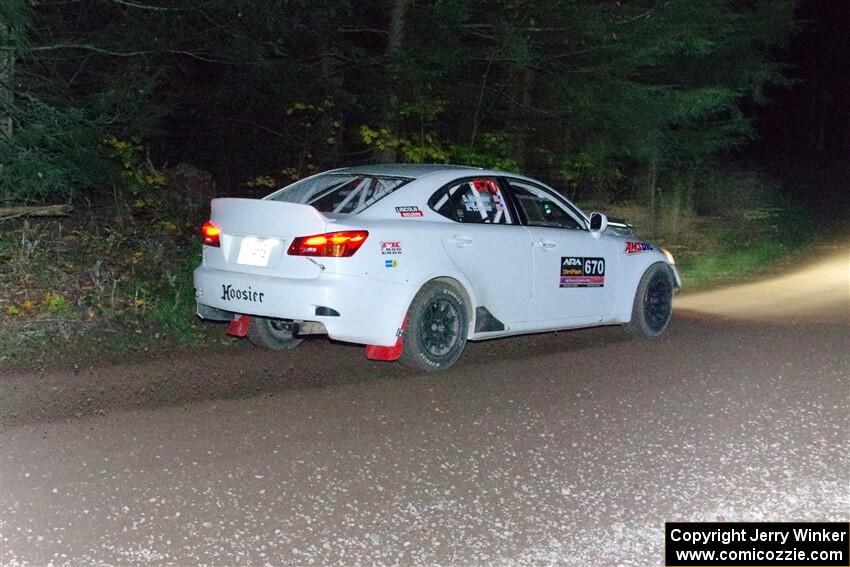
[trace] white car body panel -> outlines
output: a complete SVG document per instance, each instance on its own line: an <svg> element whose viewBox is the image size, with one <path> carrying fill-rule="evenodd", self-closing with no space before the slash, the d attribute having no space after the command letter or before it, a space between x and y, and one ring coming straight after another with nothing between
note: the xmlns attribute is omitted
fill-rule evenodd
<svg viewBox="0 0 850 567"><path fill-rule="evenodd" d="M521 226L500 226L495 230L486 224L465 224L453 223L452 229L444 232L442 243L449 258L460 272L464 274L476 293L480 305L486 306L493 316L504 323L507 328L527 321L527 312L533 279L530 237L526 228Z"/></svg>
<svg viewBox="0 0 850 567"><path fill-rule="evenodd" d="M220 247L204 246L202 264L193 274L198 305L234 316L247 315L322 323L331 339L380 346L396 344L408 307L419 289L434 278L454 279L466 294L470 309L468 338L472 340L559 329L629 322L637 283L650 264L669 261L655 245L634 254L625 254L628 238L609 231L597 234L582 230L486 224L467 224L448 219L427 206L430 198L439 188L462 178L504 176L500 172L457 167L369 166L327 171L416 177L359 213L351 215L322 214L311 206L273 200L277 192L263 199L214 199L211 208L211 221L222 229ZM292 256L286 252L295 237L348 230L366 230L369 237L351 258ZM563 257L605 258L604 285L597 287L560 287L559 282ZM477 319L481 307L501 325L500 329L481 328Z"/></svg>
<svg viewBox="0 0 850 567"><path fill-rule="evenodd" d="M534 283L528 318L529 322L559 320L565 321L576 320L600 323L610 321L619 281L619 244L615 239L596 238L587 231L582 231L540 227L529 227L533 243ZM566 258L588 257L604 259L606 270L604 285L600 287L561 287L558 283L562 260Z"/></svg>

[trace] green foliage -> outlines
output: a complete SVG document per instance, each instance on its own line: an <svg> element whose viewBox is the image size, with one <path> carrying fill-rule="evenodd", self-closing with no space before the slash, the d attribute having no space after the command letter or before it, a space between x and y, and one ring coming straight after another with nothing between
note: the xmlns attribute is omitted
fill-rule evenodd
<svg viewBox="0 0 850 567"><path fill-rule="evenodd" d="M809 243L817 232L808 214L777 185L762 174L741 168L728 167L723 169L707 168L662 177L661 183L661 202L652 237L665 244L674 252L689 287L698 287L737 281L752 274ZM647 232L653 229L648 219L643 219L642 231Z"/></svg>
<svg viewBox="0 0 850 567"><path fill-rule="evenodd" d="M196 213L184 212L184 216L154 221L147 210L133 210L116 217L111 212L99 217L58 221L47 219L13 220L0 224L0 263L6 268L0 275L0 363L9 360L31 362L56 353L93 347L97 350L136 350L150 347L194 343L210 335L210 329L204 329L196 316L192 272L199 260L201 246L196 231L200 218ZM177 209L178 202L164 210Z"/></svg>
<svg viewBox="0 0 850 567"><path fill-rule="evenodd" d="M149 162L145 164L144 148L139 137L135 137L129 141L118 140L114 135L104 139L104 144L111 150L112 156L120 162L122 176L133 195L143 194L147 195L149 190L163 187L165 183L165 177L153 168Z"/></svg>
<svg viewBox="0 0 850 567"><path fill-rule="evenodd" d="M3 166L0 170L0 194L12 200L68 200L74 187L89 187L110 178L111 168L100 151L99 132L75 109L60 110L33 99L25 107L18 107L12 115L15 127L11 137L0 137L0 162Z"/></svg>
<svg viewBox="0 0 850 567"><path fill-rule="evenodd" d="M520 172L521 167L518 161L512 157L508 141L510 136L505 132L493 132L481 134L479 143L475 146L458 144L450 146L448 152L452 162L511 172Z"/></svg>
<svg viewBox="0 0 850 567"><path fill-rule="evenodd" d="M22 43L25 32L29 25L32 15L32 4L27 0L4 0L0 5L0 46L7 47Z"/></svg>
<svg viewBox="0 0 850 567"><path fill-rule="evenodd" d="M363 142L367 145L373 145L380 150L393 149L404 161L412 163L426 163L434 162L447 163L449 158L447 151L438 144L430 134L423 134L418 142L398 136L386 128L374 129L364 124L360 129L360 135Z"/></svg>
<svg viewBox="0 0 850 567"><path fill-rule="evenodd" d="M15 134L0 150L8 171L1 174L6 197L14 200L64 198L76 187L137 192L149 186L148 151L153 163L189 162L210 171L234 187L266 186L248 181L267 177L275 183L331 166L376 159L428 162L454 161L539 174L579 192L589 189L615 190L650 164L663 170L701 163L753 136L750 121L739 109L744 101L762 99L765 85L783 81L780 67L767 56L792 29L793 0L738 3L725 0L609 3L503 0L482 3L465 0L407 3L401 12L391 3L366 0L354 9L345 4L277 0L264 3L216 0L102 4L96 0L81 0L74 11L55 3L10 2L4 2L2 16L15 24L6 29L1 48L15 56L14 91L9 112L16 116ZM390 45L393 14L400 13L399 34ZM105 138L130 146L102 145Z"/></svg>
<svg viewBox="0 0 850 567"><path fill-rule="evenodd" d="M201 245L199 240L195 240L189 248L189 251L174 273L169 272L165 278L160 279L157 288L159 300L155 304L152 315L159 328L173 335L175 342L182 344L190 343L198 340L204 335L204 331L195 313L196 306L192 276L193 271L197 266L201 253Z"/></svg>

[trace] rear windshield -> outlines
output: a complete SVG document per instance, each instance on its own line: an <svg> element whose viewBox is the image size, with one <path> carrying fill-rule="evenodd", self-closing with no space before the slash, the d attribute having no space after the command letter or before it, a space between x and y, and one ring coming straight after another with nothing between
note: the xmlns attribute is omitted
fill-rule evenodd
<svg viewBox="0 0 850 567"><path fill-rule="evenodd" d="M268 198L272 200L311 205L321 213L354 214L361 212L375 202L394 191L410 180L406 178L378 176L374 175L334 174L329 173L315 176L302 180L282 189Z"/></svg>

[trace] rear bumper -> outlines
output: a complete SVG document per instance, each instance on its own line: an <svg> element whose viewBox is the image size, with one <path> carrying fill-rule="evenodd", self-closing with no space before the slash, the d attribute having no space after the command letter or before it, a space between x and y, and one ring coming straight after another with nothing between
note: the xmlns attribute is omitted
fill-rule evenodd
<svg viewBox="0 0 850 567"><path fill-rule="evenodd" d="M240 273L201 266L194 271L194 282L199 317L220 320L223 312L305 321L316 321L324 324L330 338L342 341L383 346L394 346L406 311L415 291L405 285L364 277L322 273L318 278L300 280Z"/></svg>

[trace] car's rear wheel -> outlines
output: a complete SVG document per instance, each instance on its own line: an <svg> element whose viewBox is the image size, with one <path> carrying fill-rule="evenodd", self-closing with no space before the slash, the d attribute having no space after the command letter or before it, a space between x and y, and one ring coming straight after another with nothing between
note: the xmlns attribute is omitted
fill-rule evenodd
<svg viewBox="0 0 850 567"><path fill-rule="evenodd" d="M633 305L631 321L623 325L624 329L631 334L646 336L659 336L666 330L672 317L672 300L674 288L673 276L667 265L659 262L649 267L642 277L638 286Z"/></svg>
<svg viewBox="0 0 850 567"><path fill-rule="evenodd" d="M255 345L274 350L287 350L293 348L304 340L294 336L292 323L276 319L272 319L256 317L252 317L248 330L248 339Z"/></svg>
<svg viewBox="0 0 850 567"><path fill-rule="evenodd" d="M442 281L434 281L424 286L414 298L408 311L403 337L403 347L399 362L409 368L427 371L435 371L444 370L454 365L463 353L467 340L469 310L463 295L455 285Z"/></svg>

